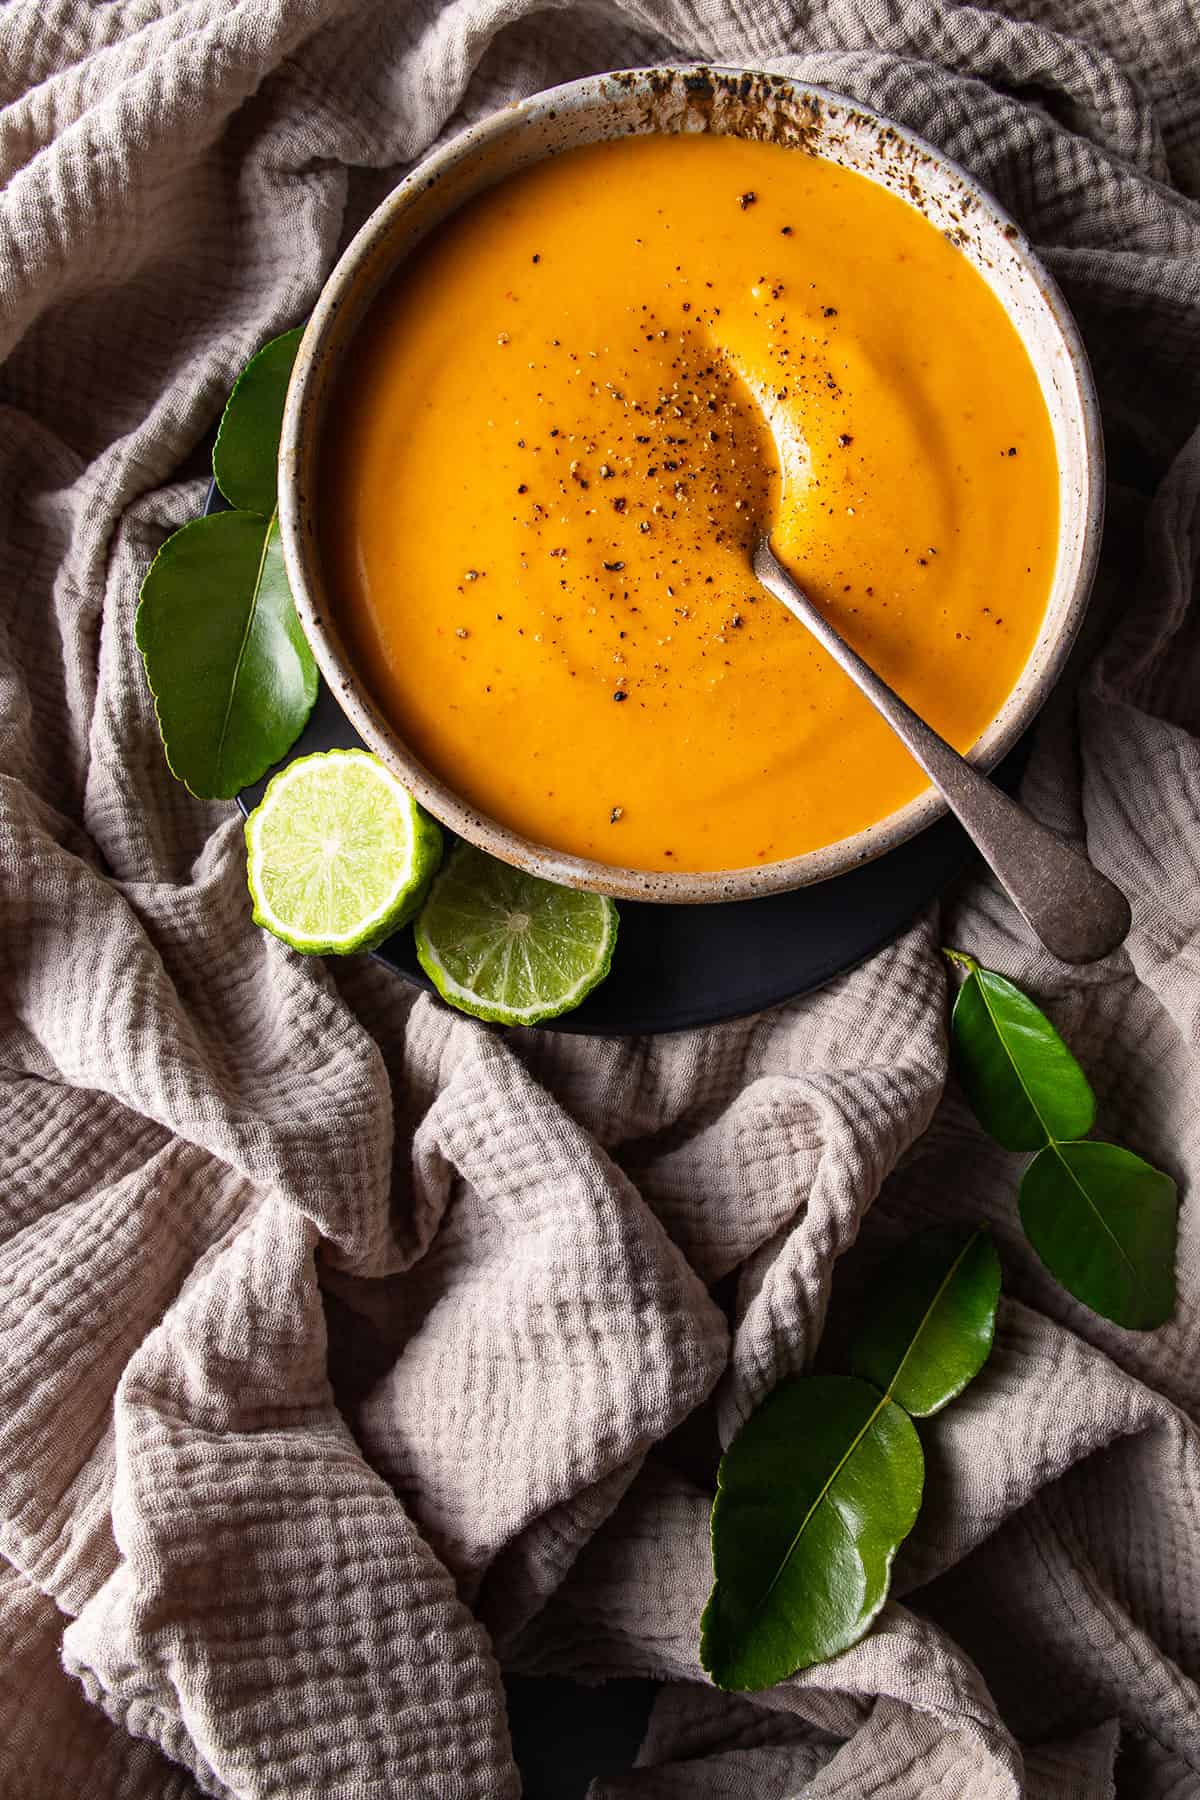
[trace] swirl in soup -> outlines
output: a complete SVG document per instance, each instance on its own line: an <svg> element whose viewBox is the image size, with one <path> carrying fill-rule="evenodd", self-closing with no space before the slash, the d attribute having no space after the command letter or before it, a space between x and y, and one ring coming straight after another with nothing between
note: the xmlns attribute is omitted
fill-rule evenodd
<svg viewBox="0 0 1200 1800"><path fill-rule="evenodd" d="M926 785L904 748L797 621L755 585L747 556L756 531L770 525L776 548L839 630L956 747L968 750L994 718L1022 672L1045 613L1056 555L1057 475L1051 426L1033 366L1000 304L968 260L914 208L863 177L794 149L724 137L687 134L637 137L567 152L534 165L471 202L424 242L371 311L330 405L321 534L340 630L363 682L421 760L477 809L541 844L630 869L712 871L766 864L839 840L895 812Z"/></svg>

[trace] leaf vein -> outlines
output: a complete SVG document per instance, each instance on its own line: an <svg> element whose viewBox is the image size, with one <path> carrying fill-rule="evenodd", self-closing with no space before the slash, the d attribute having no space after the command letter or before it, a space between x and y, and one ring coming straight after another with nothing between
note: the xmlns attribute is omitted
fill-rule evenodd
<svg viewBox="0 0 1200 1800"><path fill-rule="evenodd" d="M1138 1278L1138 1269L1099 1208L1075 1173L1066 1159L1061 1154L1059 1141L1051 1138L1050 1145L1059 1164L1071 1182L1081 1195L1107 1235L1112 1241L1121 1259L1125 1264L1136 1282Z"/></svg>
<svg viewBox="0 0 1200 1800"><path fill-rule="evenodd" d="M981 1228L977 1228L971 1235L947 1271L920 1320L890 1381L884 1398L892 1399L903 1371L936 1307L964 1259L981 1235Z"/></svg>
<svg viewBox="0 0 1200 1800"><path fill-rule="evenodd" d="M880 1395L879 1401L821 1487L788 1545L770 1582L752 1609L751 1616L757 1615L766 1604L782 1576L804 1533L818 1508L826 1499L834 1483L885 1406L890 1403L888 1395Z"/></svg>
<svg viewBox="0 0 1200 1800"><path fill-rule="evenodd" d="M223 756L239 680L256 615L268 550L277 515L273 510L267 525L251 594L251 599L229 686L214 758L215 766L219 773L223 766Z"/></svg>
<svg viewBox="0 0 1200 1800"><path fill-rule="evenodd" d="M998 1041L1031 1108L1048 1141L1054 1141L1040 1109L1023 1076L1019 1063L1009 1047L997 1016L993 1009L982 975L984 971L978 968L974 972L986 1011L995 1031Z"/></svg>

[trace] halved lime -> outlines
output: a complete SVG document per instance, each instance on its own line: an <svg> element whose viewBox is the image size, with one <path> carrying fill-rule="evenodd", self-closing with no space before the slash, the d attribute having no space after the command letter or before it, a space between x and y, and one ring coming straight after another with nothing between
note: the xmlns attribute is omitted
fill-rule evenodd
<svg viewBox="0 0 1200 1800"><path fill-rule="evenodd" d="M557 1016L577 1006L608 972L617 936L617 910L605 896L569 889L520 871L471 846L461 845L453 852L432 887L413 929L419 960L443 998L454 1007L483 1019L506 1024L532 1024Z"/></svg>
<svg viewBox="0 0 1200 1800"><path fill-rule="evenodd" d="M262 800L245 824L249 884L256 922L301 952L343 954L373 948L412 916L422 902L442 853L441 831L376 757L359 750L337 750L297 759L272 779Z"/></svg>

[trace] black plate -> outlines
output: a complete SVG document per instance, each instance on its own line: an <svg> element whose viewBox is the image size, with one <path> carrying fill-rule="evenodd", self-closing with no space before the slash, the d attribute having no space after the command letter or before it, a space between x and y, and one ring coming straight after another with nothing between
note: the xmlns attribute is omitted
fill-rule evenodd
<svg viewBox="0 0 1200 1800"><path fill-rule="evenodd" d="M948 817L934 824L905 845L838 878L807 888L747 901L691 906L621 902L619 939L610 975L578 1008L546 1028L595 1036L670 1032L746 1015L814 990L890 941L965 867L974 852L962 829ZM287 759L337 747L362 747L362 741L322 681L314 712ZM433 991L418 962L410 928L386 940L374 954L413 983ZM1014 788L1027 753L1019 745L995 776L1005 787ZM258 804L268 777L238 796L244 812ZM223 504L213 488L205 511L219 510Z"/></svg>

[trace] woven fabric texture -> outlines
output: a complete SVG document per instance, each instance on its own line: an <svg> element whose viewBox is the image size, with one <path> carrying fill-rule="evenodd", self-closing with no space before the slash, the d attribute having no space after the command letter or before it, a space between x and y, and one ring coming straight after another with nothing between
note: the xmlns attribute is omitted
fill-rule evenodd
<svg viewBox="0 0 1200 1800"><path fill-rule="evenodd" d="M0 10L0 1309L0 1793L4 1800L509 1800L518 1793L499 1671L652 1675L664 1682L635 1771L596 1785L596 1800L826 1800L1200 1795L1200 1248L1191 1190L1200 1171L1200 411L1200 19L1193 0L1016 0L1007 12L931 0L359 0L10 0ZM1127 946L1099 967L1069 972L1038 952L995 887L979 876L872 961L818 995L749 1021L671 1039L610 1042L478 1028L368 964L303 961L251 926L235 810L194 800L167 773L132 633L139 579L164 535L200 510L203 449L236 370L263 340L304 318L351 229L433 143L512 98L588 72L670 58L760 65L843 91L923 132L967 166L1026 227L1078 313L1102 396L1110 460L1109 531L1078 684L1040 722L1024 797L1127 890L1136 918ZM697 1664L713 1454L778 1378L810 1366L832 1294L840 1311L886 1246L922 1224L985 1217L1002 1248L1006 1282L995 1355L973 1388L928 1430L930 1492L876 1629L854 1650L753 1700L718 1695ZM1109 1328L1052 1284L1018 1231L1014 1160L987 1143L947 1081L945 941L964 945L1041 996L1094 1077L1106 1131L1175 1174L1183 1193L1176 1319L1149 1336Z"/></svg>

